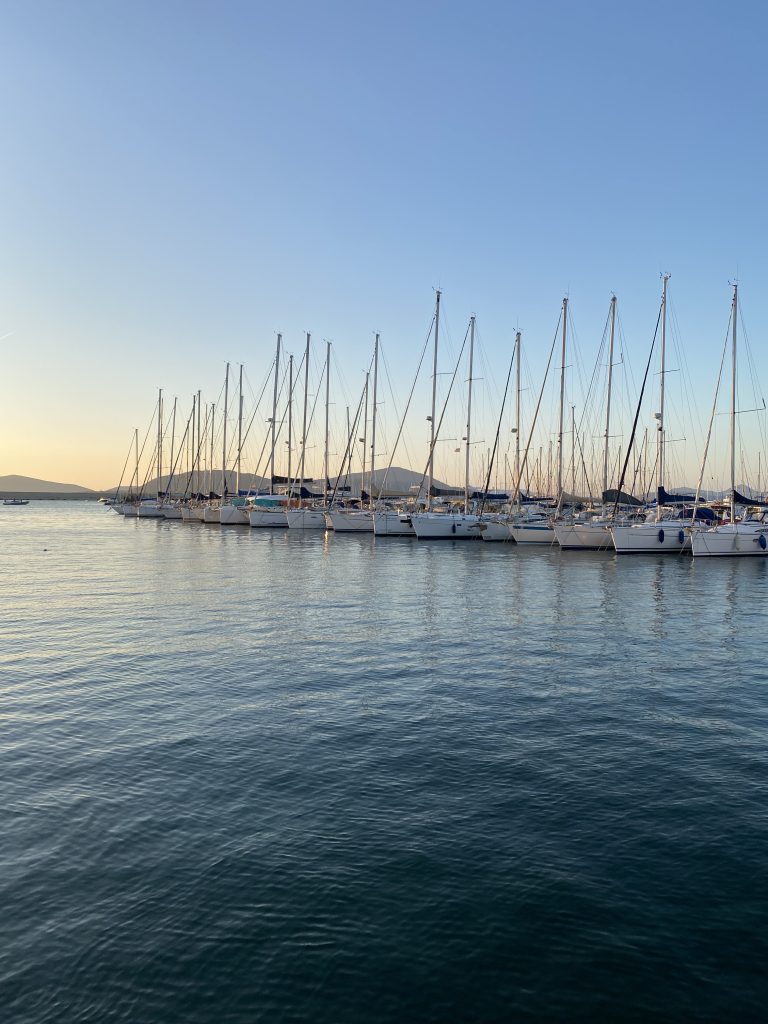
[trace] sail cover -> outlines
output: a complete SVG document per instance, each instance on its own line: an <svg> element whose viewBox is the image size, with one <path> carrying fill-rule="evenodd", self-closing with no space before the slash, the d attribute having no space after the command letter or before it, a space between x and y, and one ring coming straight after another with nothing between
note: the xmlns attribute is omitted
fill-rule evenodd
<svg viewBox="0 0 768 1024"><path fill-rule="evenodd" d="M692 504L695 500L695 495L672 494L666 491L663 486L657 489L657 502L661 505L688 504Z"/></svg>
<svg viewBox="0 0 768 1024"><path fill-rule="evenodd" d="M736 504L755 507L768 508L768 502L767 502L753 498L749 498L743 495L739 491L734 491L734 500Z"/></svg>

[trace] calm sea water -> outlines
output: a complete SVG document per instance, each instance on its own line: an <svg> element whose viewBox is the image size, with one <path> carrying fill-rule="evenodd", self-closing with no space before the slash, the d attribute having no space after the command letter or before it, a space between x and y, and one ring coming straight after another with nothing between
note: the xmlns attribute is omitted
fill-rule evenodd
<svg viewBox="0 0 768 1024"><path fill-rule="evenodd" d="M129 520L93 504L40 502L21 509L0 507L2 614L0 621L0 1016L11 1024L268 1022L764 1021L768 1002L768 691L766 683L766 562L568 553L469 543L435 543Z"/></svg>

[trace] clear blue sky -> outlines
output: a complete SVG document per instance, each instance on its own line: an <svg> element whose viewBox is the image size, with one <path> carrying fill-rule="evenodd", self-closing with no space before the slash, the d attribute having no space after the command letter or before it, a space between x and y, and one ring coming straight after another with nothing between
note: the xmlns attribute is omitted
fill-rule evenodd
<svg viewBox="0 0 768 1024"><path fill-rule="evenodd" d="M678 3L149 3L43 2L3 3L0 84L4 160L0 163L3 367L0 376L0 473L17 472L99 486L115 483L131 429L148 419L157 384L186 399L199 386L215 392L226 359L245 362L254 381L267 371L277 329L298 352L303 331L334 340L349 380L367 363L372 330L380 330L405 387L431 312L434 286L442 286L455 336L475 311L489 355L502 377L515 326L523 327L531 368L543 367L563 294L568 292L586 364L597 350L611 292L619 296L623 325L638 373L655 323L662 270L672 271L670 293L702 409L709 409L730 300L728 280L738 275L758 371L768 319L761 305L768 273L764 219L767 166L765 45L768 15L764 4Z"/></svg>

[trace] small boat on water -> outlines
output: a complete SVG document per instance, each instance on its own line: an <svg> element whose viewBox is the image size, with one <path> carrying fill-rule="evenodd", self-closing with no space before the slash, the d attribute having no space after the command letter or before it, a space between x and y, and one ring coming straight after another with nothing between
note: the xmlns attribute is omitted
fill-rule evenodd
<svg viewBox="0 0 768 1024"><path fill-rule="evenodd" d="M13 498L3 499L3 505L8 506L24 506L30 504L28 499Z"/></svg>

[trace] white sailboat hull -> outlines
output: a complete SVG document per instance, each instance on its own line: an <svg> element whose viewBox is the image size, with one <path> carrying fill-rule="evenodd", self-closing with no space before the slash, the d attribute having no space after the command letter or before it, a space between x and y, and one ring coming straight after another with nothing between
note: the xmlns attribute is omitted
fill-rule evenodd
<svg viewBox="0 0 768 1024"><path fill-rule="evenodd" d="M391 511L378 511L374 513L374 532L376 536L399 536L416 537L415 531L411 522L410 516L390 510Z"/></svg>
<svg viewBox="0 0 768 1024"><path fill-rule="evenodd" d="M561 548L565 550L587 549L596 550L614 550L613 540L608 526L604 524L576 523L559 522L554 525L554 531L556 539Z"/></svg>
<svg viewBox="0 0 768 1024"><path fill-rule="evenodd" d="M154 502L149 502L145 503L141 502L138 506L136 514L140 518L163 518L163 510L161 506Z"/></svg>
<svg viewBox="0 0 768 1024"><path fill-rule="evenodd" d="M353 510L327 510L325 514L325 522L327 527L337 532L361 532L372 533L374 529L374 522L373 513L369 511Z"/></svg>
<svg viewBox="0 0 768 1024"><path fill-rule="evenodd" d="M472 540L480 539L480 532L478 528L479 517L475 515L458 515L426 512L411 516L415 533L419 540L427 539Z"/></svg>
<svg viewBox="0 0 768 1024"><path fill-rule="evenodd" d="M290 509L285 512L289 529L303 530L312 529L326 530L325 513L323 509L308 509Z"/></svg>
<svg viewBox="0 0 768 1024"><path fill-rule="evenodd" d="M694 557L765 556L768 552L768 526L761 524L735 523L737 524L726 524L708 529L699 529L692 535L692 550Z"/></svg>
<svg viewBox="0 0 768 1024"><path fill-rule="evenodd" d="M503 542L512 543L513 540L509 530L509 524L508 520L498 519L499 520L483 519L478 523L478 528L482 540L488 542Z"/></svg>
<svg viewBox="0 0 768 1024"><path fill-rule="evenodd" d="M180 507L174 505L172 506L163 506L163 515L165 519L182 520L182 512Z"/></svg>
<svg viewBox="0 0 768 1024"><path fill-rule="evenodd" d="M243 506L228 504L222 506L219 511L220 515L220 525L232 525L249 526L249 510Z"/></svg>
<svg viewBox="0 0 768 1024"><path fill-rule="evenodd" d="M253 508L249 514L249 523L252 528L288 528L285 508Z"/></svg>
<svg viewBox="0 0 768 1024"><path fill-rule="evenodd" d="M677 554L691 551L691 536L689 531L684 529L681 523L663 520L655 523L644 523L628 526L615 526L610 529L616 553L628 554L635 553L664 553Z"/></svg>
<svg viewBox="0 0 768 1024"><path fill-rule="evenodd" d="M204 507L203 521L207 524L220 524L220 508L217 506L213 507L209 506Z"/></svg>
<svg viewBox="0 0 768 1024"><path fill-rule="evenodd" d="M551 545L556 542L555 531L548 522L537 523L527 523L519 522L509 524L509 533L516 543L523 545L537 544L542 545Z"/></svg>

